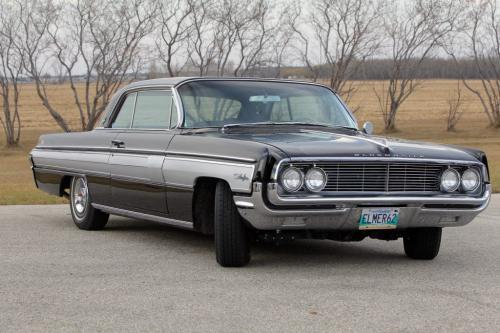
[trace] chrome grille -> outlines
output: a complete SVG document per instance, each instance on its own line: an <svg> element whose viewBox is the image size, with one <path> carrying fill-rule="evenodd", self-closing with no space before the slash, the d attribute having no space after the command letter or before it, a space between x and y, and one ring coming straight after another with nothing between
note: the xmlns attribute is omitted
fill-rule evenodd
<svg viewBox="0 0 500 333"><path fill-rule="evenodd" d="M294 166L305 170L314 165L323 169L327 175L328 180L326 186L322 192L436 192L440 191L440 177L443 170L449 166L435 163L403 162L355 162L329 161L316 163L306 162L290 163Z"/></svg>

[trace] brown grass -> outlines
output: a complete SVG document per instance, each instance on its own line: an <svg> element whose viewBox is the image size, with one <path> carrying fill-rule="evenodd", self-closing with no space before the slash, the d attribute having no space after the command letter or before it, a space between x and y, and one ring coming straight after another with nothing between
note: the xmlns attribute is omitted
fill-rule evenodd
<svg viewBox="0 0 500 333"><path fill-rule="evenodd" d="M496 192L500 192L500 130L489 128L487 119L482 111L478 102L471 94L464 90L464 115L458 124L456 132L446 132L447 100L456 87L456 80L428 80L422 82L421 88L407 100L400 110L397 120L398 131L389 135L391 136L424 141L459 145L477 148L485 151L488 156L492 181ZM22 90L20 111L23 124L22 143L20 147L13 149L0 148L0 204L57 203L65 200L47 195L34 187L32 175L27 158L28 153L36 143L40 134L60 131L48 113L41 104L32 85L25 85ZM383 82L356 82L359 90L350 103L352 108L360 107L356 114L360 125L367 119L375 123L376 133L382 133L383 121L373 89L381 89ZM50 93L57 98L54 104L62 113L68 117L73 128L78 128L78 116L72 101L71 92L67 86L52 86ZM5 139L1 132L0 147L4 147Z"/></svg>

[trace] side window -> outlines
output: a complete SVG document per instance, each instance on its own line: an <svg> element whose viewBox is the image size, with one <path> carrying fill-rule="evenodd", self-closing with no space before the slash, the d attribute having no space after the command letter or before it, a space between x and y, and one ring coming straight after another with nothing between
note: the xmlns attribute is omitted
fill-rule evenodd
<svg viewBox="0 0 500 333"><path fill-rule="evenodd" d="M170 91L150 90L152 91L146 91L138 92L135 113L133 117L132 128L142 129L140 128L163 129L168 129L170 124L170 115L171 111L172 95Z"/></svg>
<svg viewBox="0 0 500 333"><path fill-rule="evenodd" d="M172 101L171 108L171 112L170 127L173 128L177 126L178 120L178 112L176 104Z"/></svg>
<svg viewBox="0 0 500 333"><path fill-rule="evenodd" d="M118 113L118 114L111 125L111 128L130 128L132 121L134 111L134 107L137 93L133 93L126 96L125 100L122 104Z"/></svg>

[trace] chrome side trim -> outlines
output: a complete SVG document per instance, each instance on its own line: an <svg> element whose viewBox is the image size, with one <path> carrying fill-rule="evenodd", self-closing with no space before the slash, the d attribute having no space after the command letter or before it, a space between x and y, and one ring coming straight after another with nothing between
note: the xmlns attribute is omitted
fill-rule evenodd
<svg viewBox="0 0 500 333"><path fill-rule="evenodd" d="M110 214L139 219L145 220L153 222L165 224L183 229L192 230L194 226L192 222L177 220L159 216L142 213L113 207L92 203L92 206L97 209Z"/></svg>
<svg viewBox="0 0 500 333"><path fill-rule="evenodd" d="M232 162L218 161L206 159L202 159L183 157L175 157L169 156L167 155L166 159L171 160L187 161L196 162L225 165L232 166L239 166L248 167L251 165L246 164L234 163ZM253 164L252 167L253 169Z"/></svg>
<svg viewBox="0 0 500 333"><path fill-rule="evenodd" d="M109 174L107 173L100 172L81 169L67 169L65 168L48 166L40 164L38 164L32 168L35 169L33 170L44 172L57 174L61 174L75 176L86 176L84 175L103 177L109 177Z"/></svg>
<svg viewBox="0 0 500 333"><path fill-rule="evenodd" d="M192 185L188 185L175 183L167 182L166 181L165 186L168 187L184 189L192 189L195 187Z"/></svg>
<svg viewBox="0 0 500 333"><path fill-rule="evenodd" d="M115 148L90 147L80 146L42 146L34 148L34 150L48 150L59 151L90 152L104 152L124 154L157 155L166 155L175 157L176 156L212 159L216 159L239 162L250 163L254 163L257 161L252 158L234 157L226 155L209 154L199 153L194 153L175 151L154 150L144 149Z"/></svg>
<svg viewBox="0 0 500 333"><path fill-rule="evenodd" d="M142 129L134 128L110 128L98 127L93 129L94 130L102 130L114 132L132 133L135 132L167 132L172 130L172 128L140 128Z"/></svg>
<svg viewBox="0 0 500 333"><path fill-rule="evenodd" d="M159 187L166 187L166 183L154 182L147 178L136 177L130 176L125 176L121 175L111 174L109 177L114 181L120 181L124 182L140 184L148 186Z"/></svg>
<svg viewBox="0 0 500 333"><path fill-rule="evenodd" d="M34 148L34 150L46 150L59 151L82 152L98 152L113 153L128 154L151 155L165 155L167 151L159 150L136 149L120 148L110 148L96 147L74 146L42 146Z"/></svg>
<svg viewBox="0 0 500 333"><path fill-rule="evenodd" d="M176 151L168 151L166 156L175 155L181 156L190 157L197 157L213 159L218 159L234 161L239 162L255 163L256 161L255 159L249 158L235 157L224 155L209 154L197 153L191 153Z"/></svg>
<svg viewBox="0 0 500 333"><path fill-rule="evenodd" d="M109 152L111 148L96 147L88 146L38 146L33 149L33 151L42 150L64 151L69 151L80 152L84 151L87 152Z"/></svg>
<svg viewBox="0 0 500 333"><path fill-rule="evenodd" d="M118 148L112 148L111 147L110 152L116 154L126 154L147 155L159 155L161 156L166 154L167 153L163 150L154 150L138 149Z"/></svg>

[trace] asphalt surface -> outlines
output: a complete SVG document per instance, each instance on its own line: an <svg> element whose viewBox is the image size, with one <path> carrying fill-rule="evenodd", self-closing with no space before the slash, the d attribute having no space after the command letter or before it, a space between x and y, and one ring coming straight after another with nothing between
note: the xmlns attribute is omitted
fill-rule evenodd
<svg viewBox="0 0 500 333"><path fill-rule="evenodd" d="M67 206L0 206L0 332L142 331L185 332L298 332L325 331L390 332L395 331L498 332L500 328L500 195L495 195L487 211L466 227L444 229L440 255L432 262L413 261L404 257L402 241L387 242L372 240L355 243L303 240L276 247L259 245L254 249L252 263L246 268L226 269L216 265L212 238L155 224L113 217L104 231L81 231L74 226Z"/></svg>

